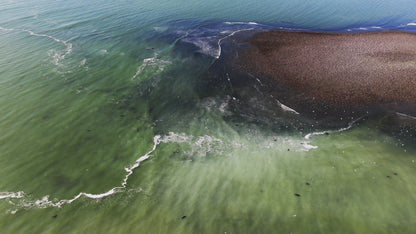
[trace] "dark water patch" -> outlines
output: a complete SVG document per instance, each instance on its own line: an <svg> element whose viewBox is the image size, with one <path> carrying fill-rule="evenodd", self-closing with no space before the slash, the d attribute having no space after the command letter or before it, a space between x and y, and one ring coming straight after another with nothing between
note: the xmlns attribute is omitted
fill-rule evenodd
<svg viewBox="0 0 416 234"><path fill-rule="evenodd" d="M388 112L383 116L379 118L378 125L379 129L384 133L394 136L397 140L397 144L407 150L412 150L412 151L416 150L416 119L414 116L398 112ZM416 109L409 108L407 112L412 111L413 114Z"/></svg>

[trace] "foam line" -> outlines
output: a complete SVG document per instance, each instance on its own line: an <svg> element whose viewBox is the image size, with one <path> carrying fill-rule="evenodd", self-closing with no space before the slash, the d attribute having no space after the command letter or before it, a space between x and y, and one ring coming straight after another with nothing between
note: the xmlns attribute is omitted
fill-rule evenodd
<svg viewBox="0 0 416 234"><path fill-rule="evenodd" d="M363 116L359 118L355 120L354 120L347 125L349 126L336 130L331 130L327 131L315 132L307 134L304 138L307 139L309 139L314 136L327 134L330 133L337 133L341 132L346 131L352 128L356 122L364 118L366 116Z"/></svg>
<svg viewBox="0 0 416 234"><path fill-rule="evenodd" d="M23 29L16 29L4 28L0 26L0 30L5 31L12 31L25 32L33 36L41 37L45 37L53 40L56 42L63 44L66 48L65 53L62 55L59 54L55 52L55 54L51 57L54 57L54 61L55 65L58 65L59 60L61 60L65 58L65 56L69 55L72 51L72 43L70 43L67 41L62 40L46 34L39 34L29 30Z"/></svg>
<svg viewBox="0 0 416 234"><path fill-rule="evenodd" d="M397 115L401 117L408 118L409 119L416 120L416 117L402 113L398 112L396 112Z"/></svg>
<svg viewBox="0 0 416 234"><path fill-rule="evenodd" d="M275 96L271 95L269 96L274 99L278 105L282 108L282 110L289 112L291 112L298 115L300 113L295 110L285 105L275 98L273 97ZM259 82L261 83L260 80Z"/></svg>
<svg viewBox="0 0 416 234"><path fill-rule="evenodd" d="M244 31L249 31L254 29L255 28L251 28L247 29L242 29L235 31L224 37L218 40L218 51L216 56L215 57L216 59L220 59L218 58L220 57L222 48L221 47L221 42L226 39L236 34L237 33Z"/></svg>
<svg viewBox="0 0 416 234"><path fill-rule="evenodd" d="M82 197L86 197L92 199L98 199L110 196L117 193L121 192L125 190L127 186L127 181L129 177L133 172L135 168L139 167L140 163L151 157L151 153L155 151L157 146L162 142L168 142L170 139L161 139L161 135L156 135L153 140L154 144L152 149L144 155L138 158L135 163L131 166L124 169L127 173L120 186L115 187L103 193L98 194L94 194L82 192L78 194L71 199L66 199L55 202L49 200L49 195L45 196L38 200L34 201L24 201L20 203L21 206L27 208L34 207L41 208L52 207L56 207L60 208L62 205L69 204L81 198ZM20 199L25 197L25 193L21 191L19 192L0 192L0 199Z"/></svg>
<svg viewBox="0 0 416 234"><path fill-rule="evenodd" d="M256 25L261 25L259 23L253 22L225 22L225 24L233 25L236 24L241 24Z"/></svg>
<svg viewBox="0 0 416 234"><path fill-rule="evenodd" d="M279 101L276 99L275 99L276 101L284 111L292 112L296 114L298 114L300 113L291 108L283 104Z"/></svg>
<svg viewBox="0 0 416 234"><path fill-rule="evenodd" d="M152 149L147 153L136 160L135 164L128 168L125 168L125 171L128 172L123 181L122 186L124 188L126 188L127 184L127 181L130 175L133 174L133 170L139 166L141 162L151 157L151 155L149 155L155 151L157 146L161 143L161 137L162 136L158 135L154 137L154 144Z"/></svg>

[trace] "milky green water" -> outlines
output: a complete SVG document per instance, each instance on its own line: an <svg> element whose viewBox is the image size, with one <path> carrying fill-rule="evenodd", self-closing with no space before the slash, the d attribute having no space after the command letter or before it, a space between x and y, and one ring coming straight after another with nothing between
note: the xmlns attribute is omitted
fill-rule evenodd
<svg viewBox="0 0 416 234"><path fill-rule="evenodd" d="M218 71L221 42L240 32L263 29L277 28L337 31L389 28L414 31L415 15L411 1L348 1L307 3L276 1L247 2L157 1L77 1L7 1L0 4L0 163L0 233L413 233L416 226L415 139L410 129L390 126L383 116L367 117L348 125L335 128L315 127L305 116L277 107L269 108L257 81L242 81Z"/></svg>

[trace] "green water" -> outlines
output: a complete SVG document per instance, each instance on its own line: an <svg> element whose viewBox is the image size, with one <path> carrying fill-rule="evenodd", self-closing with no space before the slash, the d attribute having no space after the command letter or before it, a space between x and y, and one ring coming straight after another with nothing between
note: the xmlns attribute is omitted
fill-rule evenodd
<svg viewBox="0 0 416 234"><path fill-rule="evenodd" d="M340 21L326 20L344 16L331 5L293 8L289 3L265 3L225 4L221 2L185 4L184 11L165 2L122 1L117 4L106 1L79 2L45 1L32 2L9 1L0 5L0 61L0 233L414 233L416 225L415 142L411 130L387 123L384 116L366 117L349 126L318 128L305 116L271 106L257 82L226 75L221 69L221 61L214 58L218 51L218 41L236 31L268 26L240 22L248 20L294 26L333 29L360 25L360 20L349 16ZM389 14L397 15L407 9L405 0L392 9L389 4L378 5L380 9L370 16L382 26L399 22L411 27L414 13L407 12L388 20ZM307 139L307 134L322 131L330 134L317 134ZM306 8L311 9L303 16L295 13ZM267 4L280 8L278 16ZM371 7L370 1L363 9Z"/></svg>

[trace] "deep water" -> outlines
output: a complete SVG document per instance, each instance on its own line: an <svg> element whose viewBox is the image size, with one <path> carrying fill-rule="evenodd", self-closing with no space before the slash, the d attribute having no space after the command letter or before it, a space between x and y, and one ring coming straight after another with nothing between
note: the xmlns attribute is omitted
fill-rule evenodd
<svg viewBox="0 0 416 234"><path fill-rule="evenodd" d="M0 3L0 233L277 233L415 233L416 203L416 170L415 120L413 116L391 115L363 116L351 119L339 127L308 117L266 95L263 83L254 77L237 75L223 66L221 55L227 52L226 41L262 30L276 29L339 32L355 32L389 30L416 31L416 4L412 1L385 1L377 0L355 1L154 1L57 1L47 0L27 1L11 0Z"/></svg>

